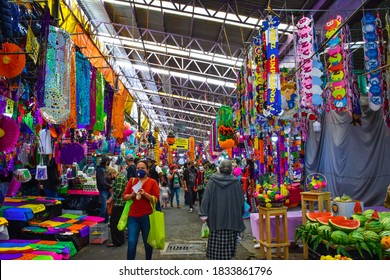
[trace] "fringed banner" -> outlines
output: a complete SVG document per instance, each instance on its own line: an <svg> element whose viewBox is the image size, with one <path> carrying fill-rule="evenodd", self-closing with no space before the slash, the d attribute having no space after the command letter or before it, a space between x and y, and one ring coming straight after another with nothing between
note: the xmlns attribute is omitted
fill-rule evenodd
<svg viewBox="0 0 390 280"><path fill-rule="evenodd" d="M109 137L111 136L112 126L112 113L113 107L114 91L113 87L108 83L105 84L106 88L106 92L104 102L105 111L107 115L106 124L106 136ZM123 115L123 110L122 113Z"/></svg>
<svg viewBox="0 0 390 280"><path fill-rule="evenodd" d="M66 127L74 129L77 128L77 108L76 87L76 51L75 47L72 47L71 51L70 72L70 114L66 124Z"/></svg>
<svg viewBox="0 0 390 280"><path fill-rule="evenodd" d="M90 72L91 66L89 61L82 53L76 52L76 86L77 108L77 121L78 127L86 126L90 124L90 86L91 82L90 77Z"/></svg>
<svg viewBox="0 0 390 280"><path fill-rule="evenodd" d="M104 119L105 115L104 111L105 105L104 101L105 91L105 81L103 76L101 72L99 71L97 72L96 81L96 121L94 125L93 130L101 132L104 131Z"/></svg>
<svg viewBox="0 0 390 280"><path fill-rule="evenodd" d="M90 94L90 123L87 127L87 130L92 130L96 122L96 92L97 80L96 82L97 76L97 70L95 67L91 67Z"/></svg>

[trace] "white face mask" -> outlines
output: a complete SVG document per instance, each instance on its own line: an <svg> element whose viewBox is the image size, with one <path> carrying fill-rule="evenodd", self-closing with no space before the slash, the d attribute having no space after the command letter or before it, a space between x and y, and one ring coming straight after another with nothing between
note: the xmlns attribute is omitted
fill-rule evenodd
<svg viewBox="0 0 390 280"><path fill-rule="evenodd" d="M203 165L202 167L201 165L199 168L200 171L203 171L204 169Z"/></svg>

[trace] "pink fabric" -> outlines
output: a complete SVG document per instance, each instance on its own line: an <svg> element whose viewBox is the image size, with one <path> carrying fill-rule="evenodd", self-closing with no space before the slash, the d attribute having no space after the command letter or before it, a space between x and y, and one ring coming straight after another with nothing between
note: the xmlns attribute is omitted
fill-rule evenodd
<svg viewBox="0 0 390 280"><path fill-rule="evenodd" d="M41 255L47 255L52 256L54 260L61 260L63 259L62 255L58 254L58 253L47 251L43 251L37 250L32 252L34 253L32 254Z"/></svg>
<svg viewBox="0 0 390 280"><path fill-rule="evenodd" d="M98 223L103 222L105 218L96 216L85 216L87 217L83 218L83 220L88 221L94 221Z"/></svg>

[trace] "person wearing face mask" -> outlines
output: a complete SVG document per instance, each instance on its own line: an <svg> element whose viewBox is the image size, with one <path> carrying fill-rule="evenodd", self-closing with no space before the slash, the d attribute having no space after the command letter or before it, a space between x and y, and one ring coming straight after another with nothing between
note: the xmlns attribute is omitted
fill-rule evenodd
<svg viewBox="0 0 390 280"><path fill-rule="evenodd" d="M128 243L127 260L135 260L139 233L141 232L144 245L145 255L146 260L151 260L152 258L153 249L147 242L147 240L150 228L149 216L153 211L151 204L159 201L160 191L157 181L148 177L148 166L147 162L142 160L137 162L136 169L136 174L137 176L135 180L129 180L129 181L123 194L123 200L134 200L129 212L128 223ZM133 188L139 181L142 185L138 192L134 192Z"/></svg>

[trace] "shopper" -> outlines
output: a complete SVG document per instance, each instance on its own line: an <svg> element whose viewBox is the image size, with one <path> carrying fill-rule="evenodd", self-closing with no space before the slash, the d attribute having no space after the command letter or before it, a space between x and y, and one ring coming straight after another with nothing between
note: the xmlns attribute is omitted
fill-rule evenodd
<svg viewBox="0 0 390 280"><path fill-rule="evenodd" d="M141 232L144 245L146 259L151 261L153 249L147 242L147 240L150 228L149 216L152 212L151 202L158 203L160 191L157 181L148 177L148 166L147 162L142 160L137 163L136 167L137 173L136 171L137 179L128 181L123 197L124 201L133 200L129 213L128 222L128 243L127 260L134 260L136 256L136 250L140 231ZM138 192L134 192L133 187L137 185L139 181L142 185Z"/></svg>
<svg viewBox="0 0 390 280"><path fill-rule="evenodd" d="M184 171L183 177L184 187L185 192L187 193L189 209L189 212L193 212L194 208L194 204L196 196L194 189L196 186L196 179L197 171L193 162L189 162L191 163L188 163L187 167Z"/></svg>
<svg viewBox="0 0 390 280"><path fill-rule="evenodd" d="M129 154L125 156L125 161L127 166L125 170L126 170L126 175L128 181L131 178L135 178L136 176L136 166L134 162L134 156L131 154Z"/></svg>
<svg viewBox="0 0 390 280"><path fill-rule="evenodd" d="M62 180L60 174L58 170L58 166L56 162L54 157L52 157L49 162L47 166L47 180L44 180L42 184L44 189L44 192L47 197L56 198L58 198L58 190L61 184Z"/></svg>
<svg viewBox="0 0 390 280"><path fill-rule="evenodd" d="M100 211L99 216L105 218L105 223L108 223L109 218L107 212L107 206L106 202L110 196L111 182L111 181L106 178L105 171L106 167L109 166L111 159L107 156L103 156L99 165L96 170L96 184L99 192L100 202L101 208L100 206Z"/></svg>
<svg viewBox="0 0 390 280"><path fill-rule="evenodd" d="M201 215L203 220L207 221L210 230L210 234L208 238L207 251L207 259L228 260L235 256L237 244L237 237L239 233L245 230L245 226L242 219L244 212L244 197L239 180L232 174L232 163L228 160L223 160L219 166L219 173L210 177L204 194L201 207Z"/></svg>
<svg viewBox="0 0 390 280"><path fill-rule="evenodd" d="M198 169L196 177L196 190L198 197L199 203L199 207L201 207L201 205L205 189L206 185L205 178L205 169L202 163L200 163L198 167Z"/></svg>
<svg viewBox="0 0 390 280"><path fill-rule="evenodd" d="M182 181L180 175L178 171L178 168L176 164L171 165L171 169L167 175L169 181L170 191L170 206L173 207L173 200L175 195L176 197L176 204L177 208L181 208L180 203L180 189L182 186Z"/></svg>
<svg viewBox="0 0 390 280"><path fill-rule="evenodd" d="M121 173L119 173L116 169L111 167L106 167L106 179L113 180L112 191L112 196L106 201L107 205L113 203L112 213L110 219L110 226L111 236L112 242L107 245L107 247L119 247L125 243L125 238L124 231L119 231L117 227L120 218L123 211L125 202L122 197L128 181L125 175Z"/></svg>

